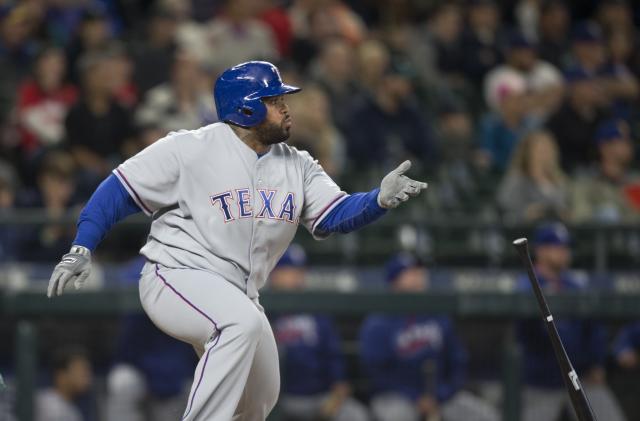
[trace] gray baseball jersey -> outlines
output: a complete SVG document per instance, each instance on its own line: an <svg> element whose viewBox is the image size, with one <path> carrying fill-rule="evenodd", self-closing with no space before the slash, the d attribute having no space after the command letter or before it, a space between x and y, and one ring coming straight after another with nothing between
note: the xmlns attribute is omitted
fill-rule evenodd
<svg viewBox="0 0 640 421"><path fill-rule="evenodd" d="M272 145L268 153L260 157L236 136L227 123L216 123L196 130L171 133L126 161L113 171L141 209L153 218L147 243L140 251L147 259L169 268L189 268L215 272L242 289L251 298L257 297L269 274L293 238L300 221L313 234L317 225L346 195L308 153L282 143Z"/></svg>

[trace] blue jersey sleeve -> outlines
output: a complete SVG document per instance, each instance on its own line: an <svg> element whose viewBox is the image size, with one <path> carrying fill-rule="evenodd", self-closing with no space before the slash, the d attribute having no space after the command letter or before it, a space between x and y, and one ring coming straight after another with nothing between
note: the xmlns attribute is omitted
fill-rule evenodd
<svg viewBox="0 0 640 421"><path fill-rule="evenodd" d="M117 177L112 174L103 181L91 197L82 211L77 224L77 235L72 244L83 246L93 251L113 225L117 222L132 214L141 212L140 208L134 201Z"/></svg>
<svg viewBox="0 0 640 421"><path fill-rule="evenodd" d="M375 189L367 193L356 193L349 196L338 204L317 226L315 232L321 235L335 232L344 233L349 233L377 220L386 213L386 209L379 207L377 200L379 189Z"/></svg>
<svg viewBox="0 0 640 421"><path fill-rule="evenodd" d="M387 375L387 369L392 366L395 360L395 356L394 351L391 346L391 332L389 328L382 318L373 316L364 322L360 335L359 345L360 349L361 361L363 368L371 380L373 390L376 391L384 390L392 384Z"/></svg>

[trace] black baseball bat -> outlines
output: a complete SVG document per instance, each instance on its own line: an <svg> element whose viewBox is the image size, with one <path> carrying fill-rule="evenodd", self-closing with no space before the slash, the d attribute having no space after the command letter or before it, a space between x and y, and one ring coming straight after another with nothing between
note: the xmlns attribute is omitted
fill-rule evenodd
<svg viewBox="0 0 640 421"><path fill-rule="evenodd" d="M528 276L534 292L552 343L556 358L560 367L561 373L573 407L579 421L597 421L584 390L568 356L559 335L551 313L535 273L528 246L528 241L525 237L512 242L527 270Z"/></svg>

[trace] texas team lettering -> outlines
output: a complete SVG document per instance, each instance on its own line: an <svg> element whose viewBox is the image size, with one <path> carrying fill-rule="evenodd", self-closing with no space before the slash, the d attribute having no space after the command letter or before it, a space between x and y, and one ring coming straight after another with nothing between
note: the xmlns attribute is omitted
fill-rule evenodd
<svg viewBox="0 0 640 421"><path fill-rule="evenodd" d="M237 219L248 218L252 218L281 220L293 223L297 223L296 216L296 205L294 193L289 192L283 195L279 195L277 190L263 189L257 189L258 207L254 209L252 199L251 191L247 188L242 188L231 191L227 191L214 195L210 196L211 204L219 209L225 222L233 221Z"/></svg>

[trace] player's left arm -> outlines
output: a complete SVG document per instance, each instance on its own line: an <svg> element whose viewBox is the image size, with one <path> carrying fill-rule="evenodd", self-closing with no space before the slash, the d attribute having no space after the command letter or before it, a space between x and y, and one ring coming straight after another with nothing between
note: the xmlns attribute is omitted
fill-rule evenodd
<svg viewBox="0 0 640 421"><path fill-rule="evenodd" d="M315 237L319 239L325 238L334 232L347 233L353 231L373 222L385 214L388 209L394 208L410 198L415 196L428 187L426 183L413 180L404 175L411 166L410 161L405 161L397 168L384 177L379 187L367 193L346 194L336 185L317 163L313 162L307 169L307 173L305 177L305 206L303 211L302 220Z"/></svg>

